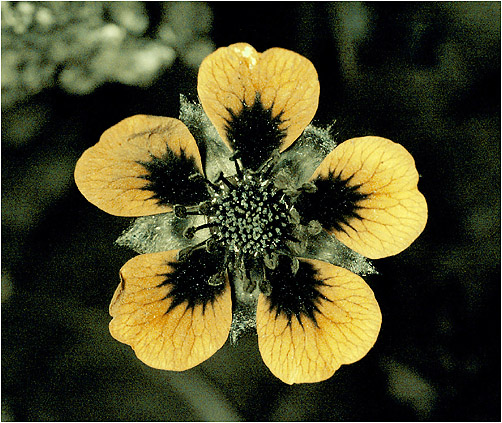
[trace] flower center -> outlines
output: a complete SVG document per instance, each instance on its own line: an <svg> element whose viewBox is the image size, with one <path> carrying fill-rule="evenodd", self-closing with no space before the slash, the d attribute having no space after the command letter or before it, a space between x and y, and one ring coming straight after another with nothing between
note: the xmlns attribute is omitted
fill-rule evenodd
<svg viewBox="0 0 502 423"><path fill-rule="evenodd" d="M245 304L256 302L259 292L270 296L271 286L267 278L267 269L272 270L278 266L280 256L286 256L290 261L292 274L296 274L299 266L298 258L306 249L306 234L316 235L321 229L313 221L304 227L300 222L300 216L293 206L293 202L302 191L311 192L314 187L307 183L296 189L292 189L278 180L276 175L271 178L270 173L278 155L273 155L269 161L256 171L241 169L236 161L236 174L227 178L221 173L218 179L213 183L199 175L194 175L194 178L203 178L207 186L212 199L195 206L174 205L174 212L177 217L184 218L191 214L206 215L207 223L194 227L188 227L185 231L186 238L192 238L198 230L209 228L211 236L201 243L186 248L180 251L180 259L198 248L205 248L209 252L219 255L221 262L220 270L208 280L208 284L216 286L225 283L228 274L235 276L234 282L235 296Z"/></svg>
<svg viewBox="0 0 502 423"><path fill-rule="evenodd" d="M269 181L262 181L256 175L246 174L234 184L228 184L219 192L215 193L212 202L213 215L210 219L210 223L215 225L217 237L216 241L227 246L232 251L246 256L251 255L255 257L269 254L282 245L284 237L290 230L290 224L288 219L290 206L288 204L286 196L275 188Z"/></svg>

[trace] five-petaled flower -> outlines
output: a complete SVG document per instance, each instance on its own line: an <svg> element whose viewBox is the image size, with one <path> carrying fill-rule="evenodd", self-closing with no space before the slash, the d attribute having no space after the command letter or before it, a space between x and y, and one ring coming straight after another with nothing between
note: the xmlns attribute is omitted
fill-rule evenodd
<svg viewBox="0 0 502 423"><path fill-rule="evenodd" d="M201 106L181 99L180 119L140 115L127 118L105 131L98 143L84 152L75 169L76 186L91 203L112 215L138 217L130 229L117 240L142 254L128 261L120 271L121 281L110 304L110 332L118 340L131 346L140 360L153 367L170 370L185 370L202 362L245 329L256 326L261 357L274 375L287 383L315 382L329 378L340 366L363 358L375 342L381 326L381 312L371 289L360 276L374 271L368 260L397 254L409 246L423 230L428 216L424 197L417 189L418 177L413 158L402 146L384 138L372 136L351 139L336 146L330 131L310 125L318 106L319 84L316 70L309 60L291 51L275 47L260 54L249 44L240 43L216 50L203 61L199 70L198 90Z"/></svg>

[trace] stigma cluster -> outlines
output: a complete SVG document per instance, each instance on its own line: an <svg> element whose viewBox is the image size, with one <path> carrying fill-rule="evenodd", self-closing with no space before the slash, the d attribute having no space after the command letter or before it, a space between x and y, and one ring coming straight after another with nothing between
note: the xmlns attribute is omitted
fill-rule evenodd
<svg viewBox="0 0 502 423"><path fill-rule="evenodd" d="M288 202L285 194L274 188L270 180L262 181L258 177L247 174L230 186L224 185L221 191L215 193L212 200L213 212L210 222L216 224L217 241L228 246L233 252L256 257L263 254L269 254L281 245L281 241L291 228L288 218L291 207Z"/></svg>

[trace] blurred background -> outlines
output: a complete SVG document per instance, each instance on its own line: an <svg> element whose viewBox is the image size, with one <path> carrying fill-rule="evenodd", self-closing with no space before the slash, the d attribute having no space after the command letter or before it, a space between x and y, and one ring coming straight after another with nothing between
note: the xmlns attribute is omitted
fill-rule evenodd
<svg viewBox="0 0 502 423"><path fill-rule="evenodd" d="M214 2L1 2L2 169L2 420L59 421L307 420L392 421L427 420L456 421L500 421L500 2L363 3L359 2ZM412 246L399 255L373 262L381 274L365 278L374 291L383 313L382 331L374 348L362 361L343 367L329 380L316 384L287 386L272 376L260 358L255 334L244 337L236 347L227 344L207 362L183 373L154 370L139 362L130 348L112 339L108 331L108 304L118 283L118 269L136 253L113 244L131 220L108 215L84 200L73 182L73 167L83 151L97 142L102 132L125 117L140 113L178 117L180 93L195 101L198 65L215 48L242 41L250 43L260 52L274 46L292 49L310 59L318 70L321 87L320 105L314 123L326 126L334 121L341 141L354 136L376 134L402 144L413 154L421 177L419 185L429 204L429 222L424 232Z"/></svg>

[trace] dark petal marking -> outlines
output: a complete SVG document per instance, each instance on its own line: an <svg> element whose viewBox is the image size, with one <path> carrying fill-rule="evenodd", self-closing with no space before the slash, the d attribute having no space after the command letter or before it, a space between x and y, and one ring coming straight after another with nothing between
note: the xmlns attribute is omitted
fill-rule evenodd
<svg viewBox="0 0 502 423"><path fill-rule="evenodd" d="M244 104L241 110L236 112L228 108L230 116L225 127L227 138L231 144L234 150L238 150L240 154L240 158L244 166L249 169L254 170L258 169L270 156L275 149L279 148L286 135L286 129L280 129L279 127L283 122L281 113L272 118L272 108L266 110L260 100L259 92L257 93L254 104L250 106Z"/></svg>
<svg viewBox="0 0 502 423"><path fill-rule="evenodd" d="M189 176L193 174L198 174L199 172L192 157L188 158L182 149L180 156L176 155L168 148L165 154L160 158L152 156L150 161L146 162L138 161L149 173L141 178L148 180L148 183L141 189L151 191L154 193L151 198L157 199L159 204L164 205L172 205L176 204L191 205L197 204L209 198L206 187L203 181L199 180L190 180Z"/></svg>
<svg viewBox="0 0 502 423"><path fill-rule="evenodd" d="M316 279L315 276L317 272L310 263L300 260L297 272L293 274L290 257L280 255L278 265L275 270L266 269L267 279L271 286L271 294L268 296L270 311L275 311L277 317L281 313L285 314L290 322L293 315L295 315L300 323L302 323L302 318L307 318L317 324L315 315L318 310L318 303L322 300L329 300L319 292L318 287L324 285L323 281Z"/></svg>
<svg viewBox="0 0 502 423"><path fill-rule="evenodd" d="M314 181L317 188L316 192L312 193L302 192L294 205L306 223L312 220L317 220L324 228L329 230L344 231L342 224L349 226L352 218L362 219L357 212L360 207L358 203L369 196L367 194L363 194L358 191L359 185L350 186L350 179L342 180L339 175L335 177L332 173L328 179L323 179L319 178Z"/></svg>
<svg viewBox="0 0 502 423"><path fill-rule="evenodd" d="M189 256L181 260L167 263L170 266L175 270L171 273L165 274L166 279L159 286L169 285L173 286L166 298L172 298L172 302L166 313L168 313L177 306L183 303L187 303L187 307L192 309L196 306L202 304L204 312L207 305L213 303L225 290L226 284L212 286L208 282L211 277L221 271L222 259L219 255L208 253L205 249L201 248L191 252Z"/></svg>

